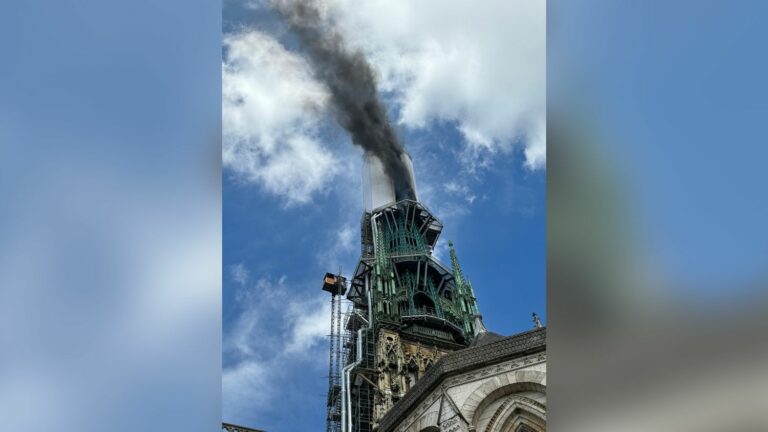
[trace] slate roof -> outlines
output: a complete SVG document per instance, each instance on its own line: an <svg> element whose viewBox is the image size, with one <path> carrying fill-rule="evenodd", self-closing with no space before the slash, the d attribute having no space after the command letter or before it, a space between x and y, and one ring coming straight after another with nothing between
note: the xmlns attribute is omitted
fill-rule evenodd
<svg viewBox="0 0 768 432"><path fill-rule="evenodd" d="M490 332L483 342L467 348L447 354L437 361L405 396L392 407L382 419L379 425L379 432L390 432L425 397L447 377L537 352L544 351L546 347L546 326L529 331L506 337Z"/></svg>
<svg viewBox="0 0 768 432"><path fill-rule="evenodd" d="M222 432L226 431L227 432L264 432L264 431L257 429L250 428L242 426L226 423L222 423Z"/></svg>
<svg viewBox="0 0 768 432"><path fill-rule="evenodd" d="M481 346L498 341L505 338L505 337L497 333L491 332L483 332L476 336L470 345L470 347Z"/></svg>

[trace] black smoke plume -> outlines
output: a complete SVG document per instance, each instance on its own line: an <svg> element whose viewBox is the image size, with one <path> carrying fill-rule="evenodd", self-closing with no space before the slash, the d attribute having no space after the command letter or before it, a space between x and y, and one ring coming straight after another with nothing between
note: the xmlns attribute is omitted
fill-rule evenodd
<svg viewBox="0 0 768 432"><path fill-rule="evenodd" d="M326 85L330 92L336 121L350 133L353 143L379 158L387 174L393 181L397 199L415 199L415 194L409 171L402 159L404 150L393 129L386 111L378 96L375 77L371 66L360 51L349 50L342 37L322 15L317 1L309 0L272 0L272 6L282 17L303 47L313 67L316 77Z"/></svg>

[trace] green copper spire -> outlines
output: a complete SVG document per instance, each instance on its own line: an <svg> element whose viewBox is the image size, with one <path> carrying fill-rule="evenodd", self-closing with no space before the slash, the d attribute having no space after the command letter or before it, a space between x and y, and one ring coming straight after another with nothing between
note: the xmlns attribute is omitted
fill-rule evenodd
<svg viewBox="0 0 768 432"><path fill-rule="evenodd" d="M462 310L465 314L465 331L470 334L474 334L479 327L482 326L482 322L478 325L476 318L480 320L480 315L475 295L470 281L464 275L458 260L455 250L453 242L449 241L450 256L454 280L457 291L458 301Z"/></svg>
<svg viewBox="0 0 768 432"><path fill-rule="evenodd" d="M456 285L460 292L463 291L464 277L455 251L453 242L449 240L449 246L451 263L454 277Z"/></svg>

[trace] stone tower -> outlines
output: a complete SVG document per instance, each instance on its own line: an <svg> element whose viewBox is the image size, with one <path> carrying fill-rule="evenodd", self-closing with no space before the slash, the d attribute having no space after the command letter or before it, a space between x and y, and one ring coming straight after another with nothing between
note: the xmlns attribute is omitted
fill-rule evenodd
<svg viewBox="0 0 768 432"><path fill-rule="evenodd" d="M442 223L417 199L400 199L377 157L366 155L364 166L364 211L361 223L361 258L350 280L347 298L352 305L343 330L344 367L341 372L340 412L341 420L339 426L344 432L369 432L377 429L378 423L391 407L407 393L439 358L446 354L469 346L477 335L485 332L472 286L461 270L453 244L449 242L451 269L440 263L432 254L442 230ZM410 156L403 154L403 162L411 168Z"/></svg>

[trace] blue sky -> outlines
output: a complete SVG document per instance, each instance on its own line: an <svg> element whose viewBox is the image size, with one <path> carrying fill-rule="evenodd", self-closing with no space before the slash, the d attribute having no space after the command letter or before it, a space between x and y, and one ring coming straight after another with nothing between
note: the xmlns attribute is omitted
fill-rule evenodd
<svg viewBox="0 0 768 432"><path fill-rule="evenodd" d="M265 9L225 1L224 94L223 251L223 419L272 431L317 430L324 426L327 363L328 297L320 289L320 278L327 271L351 272L359 257L359 223L362 211L361 152L327 116L325 96L282 28ZM413 159L419 197L446 225L436 255L447 263L447 239L454 241L463 269L473 282L487 327L506 335L532 328L531 312L536 311L545 320L545 178L543 145L543 8L519 7L516 14L500 2L477 11L467 26L439 25L392 29L382 24L391 21L370 2L367 10L337 16L347 32L365 23L372 28L368 38L353 41L376 61L372 61L379 74L381 91L397 129ZM509 60L494 55L502 39L491 46L481 28L498 19L529 15L540 17L531 31L533 42L512 49ZM418 22L429 9L402 6L394 13ZM529 61L515 60L515 52ZM517 85L535 75L528 85ZM518 72L500 74L502 68ZM401 56L406 62L390 61Z"/></svg>
<svg viewBox="0 0 768 432"><path fill-rule="evenodd" d="M718 301L741 298L735 292L749 292L766 278L765 265L768 255L768 231L759 229L768 217L768 203L765 198L767 148L763 137L766 112L768 63L759 52L766 37L764 19L768 5L762 1L722 2L682 2L617 2L594 0L577 4L561 1L549 5L561 34L569 38L554 38L548 55L558 63L552 70L549 85L569 81L587 97L591 117L598 120L602 141L597 150L605 157L623 186L626 203L638 248L657 279L662 279L682 297L706 295ZM549 92L557 100L566 94L556 90Z"/></svg>
<svg viewBox="0 0 768 432"><path fill-rule="evenodd" d="M5 429L161 429L210 430L219 420L220 357L219 306L220 237L218 141L221 99L221 1L63 1L3 2L0 25L3 66L0 70L0 158L5 207L2 217L3 289L0 316L7 321L2 338L14 348L3 353L3 389ZM549 47L550 76L577 75L596 124L609 138L601 150L611 166L631 181L625 197L637 218L629 221L670 278L686 282L685 302L699 299L702 284L717 296L717 307L748 283L763 287L768 252L765 125L766 111L766 2L548 1L550 39L562 44ZM442 10L429 1L408 2L433 7L435 19L409 20L412 10L388 0L388 28L376 27L370 38L389 36L412 55L406 60L443 61L430 80L411 82L407 89L439 96L447 85L454 95L400 120L402 93L388 94L409 150L415 154L420 190L434 188L428 202L446 223L446 237L455 239L463 264L480 291L480 305L491 327L505 333L526 329L531 308L543 312L543 171L524 169L525 143L506 153L494 140L486 153L494 163L475 178L460 161L472 136L456 129L470 120L488 136L503 137L510 130L458 114L519 113L536 98L511 84L530 86L545 73L506 63L476 69L488 57L455 57L477 36L505 62L526 57L513 55L530 30L498 5L520 3L487 1L459 14L448 1ZM358 155L338 131L322 122L316 126L341 166L303 205L287 206L285 197L227 168L224 174L224 336L230 347L255 348L246 355L230 348L224 352L225 374L242 363L260 397L249 397L238 411L224 401L226 418L278 431L322 428L324 347L304 320L299 332L284 312L289 293L314 306L320 275L337 262L349 270L358 256L350 249L325 262L321 250L359 216ZM224 31L257 25L270 34L281 30L261 11L224 0ZM496 98L471 77L494 81L510 75ZM236 323L266 330L233 342ZM414 41L424 42L427 34L439 35L424 50L414 49L403 36L415 34ZM511 25L482 25L486 7ZM500 200L461 201L463 188ZM268 365L273 358L270 381L259 382L259 365ZM280 356L291 334L309 335ZM435 20L463 30L454 39ZM263 336L275 336L280 343L258 345ZM272 292L260 303L248 292ZM452 22L447 14L459 15L468 27ZM328 219L328 208L339 225L317 222ZM504 221L497 230L483 219ZM450 193L446 187L451 177L458 182ZM502 306L499 295L515 298Z"/></svg>

